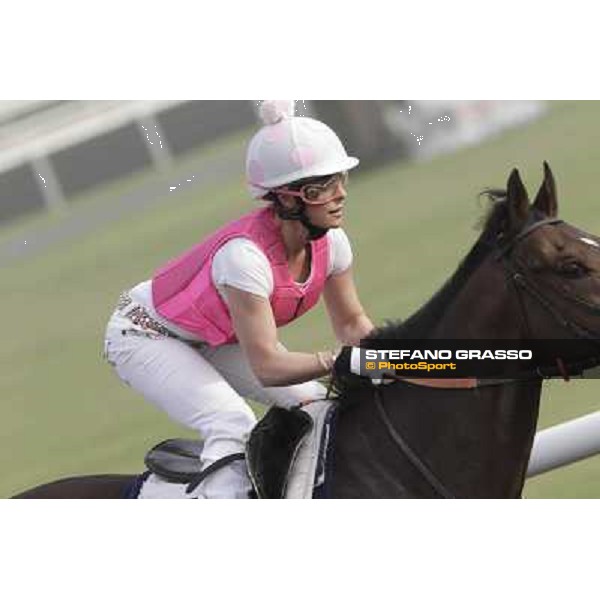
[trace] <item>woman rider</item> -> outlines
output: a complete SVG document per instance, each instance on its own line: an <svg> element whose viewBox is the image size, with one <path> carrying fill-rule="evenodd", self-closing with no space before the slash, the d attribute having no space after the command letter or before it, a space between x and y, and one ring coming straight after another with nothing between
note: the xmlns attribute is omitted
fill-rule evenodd
<svg viewBox="0 0 600 600"><path fill-rule="evenodd" d="M331 350L314 353L290 352L279 343L276 330L314 307L322 292L338 343L354 346L374 328L359 302L352 275L352 255L348 239L341 227L346 196L347 172L360 162L348 156L339 138L328 126L314 119L293 116L293 101L264 101L259 109L264 124L248 145L246 168L249 191L255 199L267 201L266 205L217 230L187 252L158 269L154 276L123 294L106 330L105 355L121 379L178 423L197 431L205 441L201 458L204 468L225 455L242 451L256 419L244 397L289 408L325 396L325 388L315 380L331 372L335 357ZM244 465L237 461L210 475L198 489L203 498L245 498L251 488Z"/></svg>

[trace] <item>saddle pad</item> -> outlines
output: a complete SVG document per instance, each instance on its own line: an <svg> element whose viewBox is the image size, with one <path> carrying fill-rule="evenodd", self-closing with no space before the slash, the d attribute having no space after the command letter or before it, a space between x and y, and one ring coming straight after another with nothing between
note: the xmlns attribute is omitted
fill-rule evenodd
<svg viewBox="0 0 600 600"><path fill-rule="evenodd" d="M302 410L308 413L312 418L314 425L312 429L302 441L297 451L290 469L285 490L285 499L309 499L315 497L327 497L323 489L326 483L327 468L326 468L328 455L332 446L337 403L330 400L319 400L304 406Z"/></svg>

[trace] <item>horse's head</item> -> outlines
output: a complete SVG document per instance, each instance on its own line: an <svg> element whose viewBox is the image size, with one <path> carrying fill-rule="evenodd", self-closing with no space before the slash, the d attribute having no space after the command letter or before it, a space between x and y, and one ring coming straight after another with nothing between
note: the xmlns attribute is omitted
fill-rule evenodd
<svg viewBox="0 0 600 600"><path fill-rule="evenodd" d="M490 211L486 216L480 237L453 275L428 302L404 322L390 324L375 331L369 338L380 339L525 339L600 338L600 238L570 225L558 219L558 205L555 181L549 166L544 162L544 179L532 204L517 170L512 170L505 190L486 190L493 203Z"/></svg>
<svg viewBox="0 0 600 600"><path fill-rule="evenodd" d="M558 204L555 180L548 164L544 162L544 179L533 203L530 203L526 190L516 169L509 176L506 193L504 217L497 232L496 242L500 249L498 255L522 299L523 310L535 337L562 338L600 338L600 238L568 224L558 218Z"/></svg>

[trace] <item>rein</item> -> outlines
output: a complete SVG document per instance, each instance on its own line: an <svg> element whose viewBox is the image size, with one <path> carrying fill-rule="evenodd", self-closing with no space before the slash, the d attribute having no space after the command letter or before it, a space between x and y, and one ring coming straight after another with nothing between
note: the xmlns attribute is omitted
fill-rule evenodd
<svg viewBox="0 0 600 600"><path fill-rule="evenodd" d="M403 454L438 494L445 499L451 499L455 497L443 484L412 449L396 429L385 411L382 401L383 392L381 386L376 387L376 393L374 401L380 417L385 426L388 433L393 441L399 448Z"/></svg>
<svg viewBox="0 0 600 600"><path fill-rule="evenodd" d="M526 292L542 306L563 327L580 339L585 339L600 349L597 341L591 332L563 316L557 308L538 290L529 282L523 272L522 265L515 259L510 260L509 255L517 243L529 236L532 232L545 225L553 225L564 222L556 218L547 218L532 222L508 243L498 249L496 258L502 260L508 278L512 283L519 302L521 316L529 339L533 338L526 308L521 292ZM394 383L400 382L438 389L474 389L490 386L497 386L526 381L537 381L557 375L562 376L565 381L569 381L571 373L577 374L600 364L600 354L585 361L565 364L562 358L556 356L556 365L545 369L538 367L533 371L524 373L524 378L496 379L481 380L473 377L452 380L442 379L408 378L398 376L392 373L384 373L382 378L390 380ZM383 389L387 386L383 383L376 386L374 402L379 415L390 437L401 452L441 498L456 498L412 449L391 421L385 410L383 403Z"/></svg>

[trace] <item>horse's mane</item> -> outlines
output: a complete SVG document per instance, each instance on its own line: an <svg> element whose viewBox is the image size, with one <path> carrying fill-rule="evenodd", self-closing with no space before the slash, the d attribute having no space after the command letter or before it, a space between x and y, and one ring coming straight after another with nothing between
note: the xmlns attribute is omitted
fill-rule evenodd
<svg viewBox="0 0 600 600"><path fill-rule="evenodd" d="M388 322L385 326L375 329L363 342L363 346L369 346L369 339L420 339L425 338L439 320L444 311L464 285L474 271L488 254L493 247L498 236L503 229L507 219L506 191L499 189L485 189L478 195L487 197L489 206L478 224L478 228L482 229L480 236L468 254L461 262L455 272L435 294L432 298L404 322Z"/></svg>

